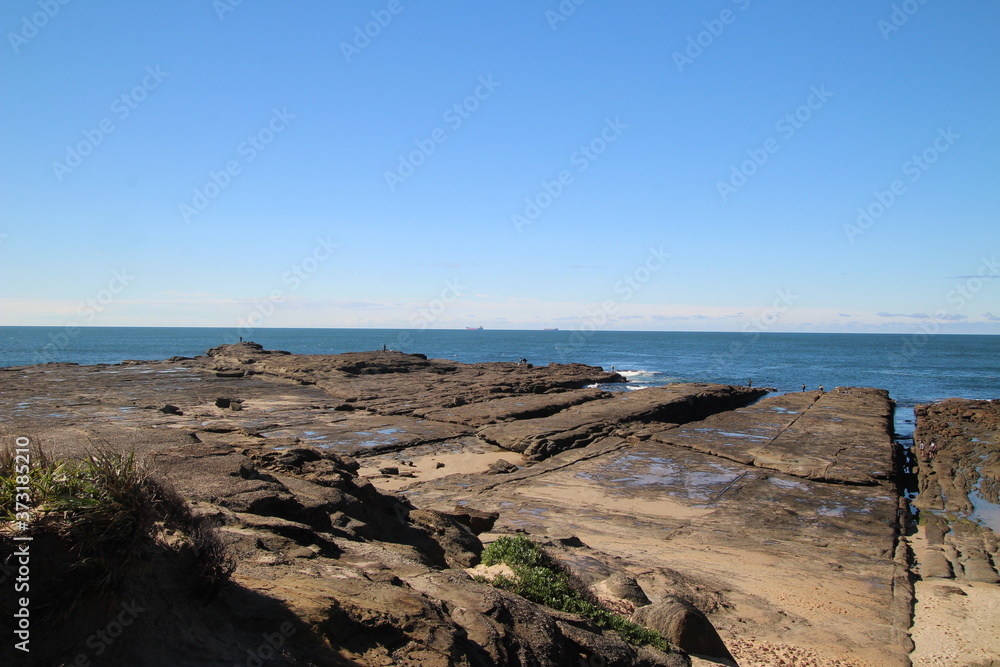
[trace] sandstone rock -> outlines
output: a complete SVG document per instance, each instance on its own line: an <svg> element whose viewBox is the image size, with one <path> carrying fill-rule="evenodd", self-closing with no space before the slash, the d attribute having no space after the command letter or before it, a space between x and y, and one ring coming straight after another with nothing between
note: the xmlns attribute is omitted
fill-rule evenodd
<svg viewBox="0 0 1000 667"><path fill-rule="evenodd" d="M588 401L543 418L516 421L482 428L477 432L481 438L502 448L522 453L529 458L542 459L564 450L586 445L609 433L617 426L626 422L666 421L677 422L693 421L713 413L743 405L763 395L765 391L732 386L697 384L691 383L649 388L642 391L619 394L603 400Z"/></svg>
<svg viewBox="0 0 1000 667"><path fill-rule="evenodd" d="M982 525L973 500L977 496L989 503L1000 504L1000 401L948 399L939 403L916 406L917 421L914 436L914 452L919 493L913 504L921 510L920 515L929 547L918 557L920 570L925 576L954 577L961 580L1000 584L1000 545L996 534L987 525Z"/></svg>
<svg viewBox="0 0 1000 667"><path fill-rule="evenodd" d="M935 578L952 579L954 575L950 561L947 557L940 549L932 548L927 548L921 555L919 561L919 571L922 578Z"/></svg>
<svg viewBox="0 0 1000 667"><path fill-rule="evenodd" d="M499 517L499 512L486 512L464 506L457 506L449 515L449 516L470 529L474 534L479 535L491 531L495 523Z"/></svg>
<svg viewBox="0 0 1000 667"><path fill-rule="evenodd" d="M635 579L622 573L617 573L593 587L598 594L612 596L629 602L637 608L652 604L641 587Z"/></svg>
<svg viewBox="0 0 1000 667"><path fill-rule="evenodd" d="M576 665L581 659L623 665L685 665L685 656L635 648L573 615L560 613L473 581L459 567L476 561L481 545L473 533L483 529L530 534L588 586L625 572L641 572L643 585L654 600L671 591L709 614L729 636L775 632L793 642L822 636L861 657L889 655L884 664L903 665L907 651L895 609L909 600L896 538L898 509L882 434L888 399L854 390L837 397L800 397L814 415L789 415L776 408L798 404L771 402L768 411L733 410L760 395L716 385L690 385L628 393L603 393L586 385L622 380L595 367L571 365L466 364L398 353L361 353L310 357L270 351L248 342L184 362L141 362L123 367L52 366L2 370L0 435L11 439L29 432L54 455L81 455L88 439L137 450L200 511L219 519L219 534L240 564L230 585L209 602L185 598L183 578L159 559L130 589L150 609L108 652L114 664L248 664L251 651L286 622L293 635L276 652L274 664L427 665ZM464 454L492 462L498 451L473 430L482 428L522 447L537 461L511 475L465 473ZM944 562L962 568L973 553L995 553L989 534L956 528L942 533ZM846 583L830 614L783 603L807 597L832 574ZM788 438L761 450L736 447L731 433L758 435L786 429ZM373 478L382 488L406 491L396 497L357 475L360 459L368 470L420 471L416 479ZM737 573L746 554L757 561L755 588L743 587ZM81 641L112 619L90 613L78 626ZM966 408L954 423L976 426L979 412ZM243 410L215 406L217 398L240 397ZM156 412L164 402L185 406L184 415ZM57 661L73 662L81 643L75 641ZM660 439L687 427L685 442ZM780 583L782 597L766 586L772 573ZM446 456L449 472L436 472L435 459ZM42 388L59 408L37 400ZM39 646L52 637L39 625Z"/></svg>
<svg viewBox="0 0 1000 667"><path fill-rule="evenodd" d="M691 448L742 463L780 471L790 475L835 483L873 485L890 478L895 464L891 430L892 404L884 390L839 387L828 393L800 392L765 398L752 406L714 415L696 424L665 430L652 436L655 440ZM842 415L836 420L829 419L833 414Z"/></svg>
<svg viewBox="0 0 1000 667"><path fill-rule="evenodd" d="M444 513L431 510L414 510L409 513L409 519L412 524L426 530L440 546L443 552L445 560L450 567L463 568L472 567L478 564L483 548L482 544L476 535L468 528Z"/></svg>
<svg viewBox="0 0 1000 667"><path fill-rule="evenodd" d="M491 464L487 470L488 474L507 474L518 471L519 467L512 463L504 459L499 459Z"/></svg>
<svg viewBox="0 0 1000 667"><path fill-rule="evenodd" d="M639 608L633 615L634 621L659 632L683 650L690 653L729 660L734 660L714 627L704 614L687 601L670 595L660 602Z"/></svg>

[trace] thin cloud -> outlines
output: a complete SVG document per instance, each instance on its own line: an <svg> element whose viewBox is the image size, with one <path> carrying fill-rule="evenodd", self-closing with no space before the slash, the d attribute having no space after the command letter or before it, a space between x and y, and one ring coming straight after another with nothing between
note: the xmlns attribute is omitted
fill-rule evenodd
<svg viewBox="0 0 1000 667"><path fill-rule="evenodd" d="M930 315L926 313L921 313L905 314L899 313L877 312L877 316L885 318L899 318L922 319L931 319Z"/></svg>

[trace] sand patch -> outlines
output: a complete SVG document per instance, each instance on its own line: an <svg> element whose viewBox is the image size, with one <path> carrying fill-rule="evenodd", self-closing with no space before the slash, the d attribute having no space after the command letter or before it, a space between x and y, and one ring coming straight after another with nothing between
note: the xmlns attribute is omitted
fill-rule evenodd
<svg viewBox="0 0 1000 667"><path fill-rule="evenodd" d="M960 582L942 579L931 579L916 582L915 589L917 602L911 636L916 646L910 657L915 667L965 667L973 665L990 665L992 660L1000 662L1000 585L973 582Z"/></svg>
<svg viewBox="0 0 1000 667"><path fill-rule="evenodd" d="M416 483L425 483L453 475L473 475L485 473L492 464L502 459L521 467L526 465L526 459L520 454L491 446L482 446L469 449L460 448L455 451L419 452L411 450L395 455L383 456L361 459L362 466L359 470L359 475L369 478L376 487L384 491L396 492ZM387 466L397 467L401 472L413 474L413 476L389 476L381 475L379 469Z"/></svg>
<svg viewBox="0 0 1000 667"><path fill-rule="evenodd" d="M590 482L572 483L533 482L521 486L514 490L517 495L544 500L575 509L590 507L599 512L611 511L636 516L685 520L711 514L715 509L694 507L665 498L657 499L638 498L634 496L616 494L606 491Z"/></svg>

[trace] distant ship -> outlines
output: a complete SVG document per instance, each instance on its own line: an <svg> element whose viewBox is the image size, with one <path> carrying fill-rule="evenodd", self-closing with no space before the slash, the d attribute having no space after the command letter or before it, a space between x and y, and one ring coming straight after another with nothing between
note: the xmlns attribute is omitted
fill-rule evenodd
<svg viewBox="0 0 1000 667"><path fill-rule="evenodd" d="M541 330L546 331L557 331L560 329L556 328L544 328Z"/></svg>
<svg viewBox="0 0 1000 667"><path fill-rule="evenodd" d="M465 330L470 331L480 331L484 330L482 326L477 326L479 327L466 327Z"/></svg>

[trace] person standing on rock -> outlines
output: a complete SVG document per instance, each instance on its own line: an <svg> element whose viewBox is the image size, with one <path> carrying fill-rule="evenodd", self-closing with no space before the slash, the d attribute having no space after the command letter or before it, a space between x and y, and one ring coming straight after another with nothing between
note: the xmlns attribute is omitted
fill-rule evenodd
<svg viewBox="0 0 1000 667"><path fill-rule="evenodd" d="M803 383L801 386L801 391L804 392L805 392L807 388L806 386L807 385Z"/></svg>
<svg viewBox="0 0 1000 667"><path fill-rule="evenodd" d="M820 393L824 393L824 389L823 385L819 385L818 389Z"/></svg>
<svg viewBox="0 0 1000 667"><path fill-rule="evenodd" d="M752 388L753 386L752 378L750 379L748 379L747 386L748 388Z"/></svg>

